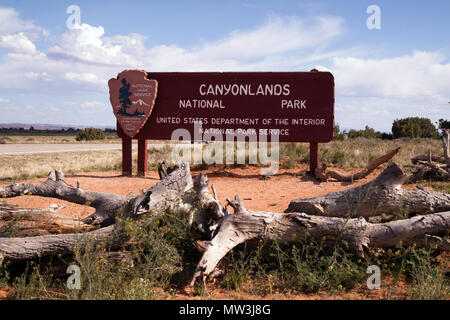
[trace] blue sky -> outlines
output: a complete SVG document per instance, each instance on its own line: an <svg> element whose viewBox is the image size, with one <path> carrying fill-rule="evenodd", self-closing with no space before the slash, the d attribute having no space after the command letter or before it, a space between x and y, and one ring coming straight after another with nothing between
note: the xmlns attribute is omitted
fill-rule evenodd
<svg viewBox="0 0 450 320"><path fill-rule="evenodd" d="M336 99L335 118L341 127L358 129L368 125L380 131L390 131L393 119L411 116L429 117L433 122L441 118L450 118L450 27L450 1L366 1L360 0L320 1L101 1L0 1L0 124L13 122L103 126L116 124L109 103L107 80L124 69L143 69L150 71L307 71L313 68L332 71L336 82ZM378 5L381 11L381 30L368 30L366 9L371 5ZM67 29L67 6L75 4L81 8L81 24L74 29Z"/></svg>

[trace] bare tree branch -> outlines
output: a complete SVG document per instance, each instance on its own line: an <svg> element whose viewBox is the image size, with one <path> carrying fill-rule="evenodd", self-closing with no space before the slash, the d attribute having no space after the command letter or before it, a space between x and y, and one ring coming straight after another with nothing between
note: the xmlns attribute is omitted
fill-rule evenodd
<svg viewBox="0 0 450 320"><path fill-rule="evenodd" d="M308 214L328 216L344 217L350 215L353 217L368 217L383 214L381 213L394 214L401 208L407 208L410 213L414 214L438 212L450 210L450 194L423 190L405 190L401 187L407 178L396 164L391 164L374 180L368 183L358 187L312 198L292 200L285 212L304 212Z"/></svg>

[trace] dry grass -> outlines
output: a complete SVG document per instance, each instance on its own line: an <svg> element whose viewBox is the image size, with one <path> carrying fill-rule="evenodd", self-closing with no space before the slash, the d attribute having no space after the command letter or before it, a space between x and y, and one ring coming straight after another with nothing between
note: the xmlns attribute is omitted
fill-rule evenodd
<svg viewBox="0 0 450 320"><path fill-rule="evenodd" d="M321 145L321 148L327 148L333 151L339 150L349 156L340 165L345 168L359 168L364 167L371 161L380 156L389 152L398 147L401 148L398 154L392 159L399 165L403 166L411 164L410 158L422 154L427 154L428 150L431 150L432 154L438 156L443 156L442 144L440 140L432 139L406 139L388 140L358 139L344 141L340 142L334 141L326 145Z"/></svg>
<svg viewBox="0 0 450 320"><path fill-rule="evenodd" d="M346 169L355 168L364 168L369 162L398 147L401 148L399 152L392 160L399 165L403 166L411 164L410 158L422 154L427 154L428 150L431 150L432 154L436 156L443 156L442 144L440 140L432 139L408 139L386 140L357 138L344 141L333 141L329 143L319 144L319 161L334 166ZM309 161L309 145L305 143L287 143L280 146L280 158L283 162L292 159L301 162L305 162Z"/></svg>
<svg viewBox="0 0 450 320"><path fill-rule="evenodd" d="M60 154L54 153L23 155L18 155L4 156L0 157L0 179L22 179L32 177L39 177L46 176L48 172L55 169L62 170L68 174L79 172L97 170L107 170L120 169L121 161L121 150L107 150L105 151L73 152L61 153Z"/></svg>
<svg viewBox="0 0 450 320"><path fill-rule="evenodd" d="M11 180L24 179L34 177L46 177L51 170L61 170L67 174L73 174L81 172L98 171L109 171L114 170L121 171L122 158L122 154L121 150L104 150L100 151L71 152L21 155L10 155L0 156L0 180ZM170 159L171 147L163 147L161 148L150 148L148 160L150 170L156 170L158 163L165 159ZM133 151L133 170L137 173L137 150Z"/></svg>
<svg viewBox="0 0 450 320"><path fill-rule="evenodd" d="M51 169L60 169L69 174L78 172L95 171L121 170L121 150L116 150L73 152L55 154L44 154L0 156L0 180L6 180L21 179L31 177L39 177L46 176ZM403 166L410 164L410 159L414 156L427 153L431 148L432 155L443 156L441 140L426 139L380 140L358 139L344 141L333 141L319 146L319 159L328 165L346 169L357 168L363 168L371 161L397 147L401 147L400 151L393 159L398 165ZM279 150L282 167L295 167L296 163L309 161L309 145L305 143L282 143ZM148 164L150 170L156 170L157 164L163 160L170 160L172 147L168 146L160 148L153 148L149 150ZM137 155L135 150L133 154L134 171L136 171L136 161Z"/></svg>
<svg viewBox="0 0 450 320"><path fill-rule="evenodd" d="M79 143L121 143L121 139L117 135L116 133L105 133L107 138L103 140L81 141L76 141L76 134L47 134L41 133L37 134L27 133L0 133L0 140L4 140L9 144L60 144L68 143L66 144Z"/></svg>

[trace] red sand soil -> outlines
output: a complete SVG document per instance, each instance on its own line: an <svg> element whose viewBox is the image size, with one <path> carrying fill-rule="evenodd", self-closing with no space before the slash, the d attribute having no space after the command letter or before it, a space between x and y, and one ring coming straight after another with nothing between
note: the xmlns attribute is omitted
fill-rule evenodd
<svg viewBox="0 0 450 320"><path fill-rule="evenodd" d="M309 176L303 174L297 177L287 175L272 177L266 180L255 178L209 177L210 183L214 185L221 203L225 203L226 198L233 198L237 193L245 204L247 209L277 212L282 212L287 208L291 199L312 197L354 187L368 182L376 177L381 171L375 171L366 178L353 183L332 181L324 182L319 182ZM82 189L113 193L124 195L140 193L143 189L147 189L159 181L157 172L153 171L149 172L146 177L128 177L120 176L120 172L112 171L108 172L93 172L66 176L66 182L75 186L78 180ZM25 208L42 208L54 203L67 205L59 213L63 215L78 217L83 217L95 212L93 208L75 204L62 200L33 196L22 196L7 199L7 203L16 204ZM248 167L244 169L238 168L226 170L242 175L252 175L259 174L260 169L256 167ZM304 173L307 167L303 166L292 169L280 169L280 172ZM46 180L45 178L17 181L17 183L27 182L40 183ZM206 173L217 170L217 167L202 171ZM10 183L0 182L0 186L5 186ZM194 170L191 174L196 175L199 171Z"/></svg>
<svg viewBox="0 0 450 320"><path fill-rule="evenodd" d="M292 199L312 197L355 187L366 183L374 179L382 170L377 170L364 179L352 183L334 181L320 182L305 174L307 168L304 164L294 169L280 169L279 173L284 172L303 173L296 177L287 175L272 177L266 180L255 178L209 177L210 183L215 186L220 202L225 203L225 198L233 198L237 193L244 202L247 209L277 212L283 212ZM406 294L407 286L403 281L397 282L394 287L389 283L393 281L388 279L382 286L382 290L371 290L365 289L365 284L361 284L361 288L357 288L332 295L326 292L320 292L316 294L286 294L274 293L263 297L251 295L237 291L228 291L212 284L208 286L209 294L208 298L217 299L308 299L404 299ZM147 189L159 181L157 172L152 171L148 173L147 177L123 177L116 171L108 172L93 172L66 176L65 181L74 186L78 181L82 189L113 193L124 195L140 193L143 189ZM9 203L30 208L42 208L54 203L67 205L59 213L66 216L84 217L94 212L93 208L87 207L56 199L33 196L21 196L15 198L5 199ZM193 295L192 289L188 288L169 298L174 299L202 299L202 297ZM259 167L248 167L244 169L238 168L226 170L242 175L252 175L259 174ZM6 287L0 290L0 299L4 298L11 293ZM39 183L45 181L45 178L26 180L26 182ZM211 168L202 171L206 173L218 170L218 168ZM199 171L193 170L192 174L196 175ZM2 182L0 186L4 186L10 184ZM347 173L356 172L357 170L345 172ZM416 186L408 186L409 189Z"/></svg>

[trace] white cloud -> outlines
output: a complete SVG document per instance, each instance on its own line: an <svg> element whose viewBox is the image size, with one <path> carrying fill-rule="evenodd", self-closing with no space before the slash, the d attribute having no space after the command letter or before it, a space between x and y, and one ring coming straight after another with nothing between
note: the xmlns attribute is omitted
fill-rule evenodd
<svg viewBox="0 0 450 320"><path fill-rule="evenodd" d="M64 78L68 80L78 82L97 83L100 81L98 77L93 73L85 72L87 73L79 73L71 72L67 72L64 74Z"/></svg>
<svg viewBox="0 0 450 320"><path fill-rule="evenodd" d="M39 73L33 72L27 72L24 74L26 78L31 80L35 80L39 79L40 75Z"/></svg>
<svg viewBox="0 0 450 320"><path fill-rule="evenodd" d="M409 55L380 59L369 59L350 57L339 57L333 59L330 68L335 78L336 88L336 117L341 127L354 128L362 128L366 124L385 131L390 131L393 119L414 116L426 117L435 122L440 118L450 118L450 108L447 102L450 96L450 63L445 55L433 52L416 51Z"/></svg>
<svg viewBox="0 0 450 320"><path fill-rule="evenodd" d="M266 24L252 30L246 31L233 31L228 36L221 40L205 44L196 52L204 58L211 57L215 59L234 59L243 60L283 53L295 50L314 47L338 36L342 33L342 19L334 17L319 17L311 21L304 21L294 17L284 19L280 17L276 17L269 20Z"/></svg>
<svg viewBox="0 0 450 320"><path fill-rule="evenodd" d="M9 99L1 98L0 99L0 103L9 102Z"/></svg>
<svg viewBox="0 0 450 320"><path fill-rule="evenodd" d="M107 107L105 103L97 101L87 101L83 103L82 102L81 107L84 109L104 109Z"/></svg>
<svg viewBox="0 0 450 320"><path fill-rule="evenodd" d="M427 97L437 99L445 95L450 95L450 63L445 62L447 58L444 55L432 52L416 51L413 54L390 58L382 59L368 59L349 57L344 58L342 57L334 58L332 64L331 68L336 80L336 91L343 95L360 96L401 97L407 98L418 97Z"/></svg>
<svg viewBox="0 0 450 320"><path fill-rule="evenodd" d="M67 60L72 60L92 64L115 65L137 64L139 62L133 56L133 52L130 54L123 52L123 47L125 43L129 43L128 46L138 45L142 45L142 38L136 38L123 36L115 39L113 38L105 42L103 38L104 30L102 26L96 27L86 24L77 25L72 29L62 35L58 45L49 48L48 51L51 58ZM115 41L121 44L114 44Z"/></svg>
<svg viewBox="0 0 450 320"><path fill-rule="evenodd" d="M22 32L15 34L8 34L0 36L0 47L4 48L4 49L18 53L23 53L32 55L37 53L36 47L32 41L28 39L28 37Z"/></svg>
<svg viewBox="0 0 450 320"><path fill-rule="evenodd" d="M332 17L319 17L310 21L304 21L294 17L290 18L274 17L262 26L246 31L236 30L218 41L207 42L190 49L181 47L177 45L159 45L148 48L144 45L145 36L134 33L126 36L120 35L109 37L103 37L104 29L100 26L96 27L84 24L63 34L58 44L48 49L49 57L55 59L70 60L89 64L132 67L137 68L150 68L154 70L227 70L232 69L239 70L252 68L258 64L271 68L267 64L268 57L290 53L326 43L339 36L342 32L343 19Z"/></svg>
<svg viewBox="0 0 450 320"><path fill-rule="evenodd" d="M158 45L147 48L144 43L145 37L137 33L104 37L105 30L100 26L96 27L84 24L64 33L55 44L48 49L48 53L38 52L33 53L33 49L10 53L5 56L5 62L0 65L0 81L5 88L25 89L50 92L67 92L68 86L72 92L87 91L106 93L108 80L124 69L144 69L154 71L195 71L256 70L285 70L290 68L293 63L298 64L304 61L312 61L325 58L330 53L320 53L315 46L319 43L328 43L342 33L342 19L333 17L313 19L306 21L295 18L274 17L266 23L250 30L236 30L216 41L206 42L192 48L184 48L177 45ZM45 79L46 83L31 80Z"/></svg>
<svg viewBox="0 0 450 320"><path fill-rule="evenodd" d="M202 42L192 47L184 47L174 44L163 44L146 47L144 36L136 33L106 37L104 28L83 24L62 34L44 53L37 50L30 32L45 32L33 23L22 21L14 9L0 9L0 45L10 51L0 63L0 89L17 89L43 93L72 95L80 92L98 94L93 97L83 97L90 101L63 104L80 107L77 112L94 115L109 105L96 100L98 95L107 96L107 81L125 69L144 69L150 71L285 71L308 70L315 66L319 69L333 72L336 84L336 118L342 127L362 127L366 124L384 130L389 130L393 119L406 115L421 115L433 118L444 117L450 118L448 104L449 96L450 70L449 57L441 53L417 51L403 56L381 59L365 59L366 49L358 46L341 49L337 47L330 49L330 44L344 33L344 21L338 17L318 17L310 19L302 19L294 17L273 17L264 24L248 30L235 30L220 38ZM4 24L2 17L10 21L11 25Z"/></svg>
<svg viewBox="0 0 450 320"><path fill-rule="evenodd" d="M43 29L37 26L32 22L23 20L19 17L19 13L13 8L0 8L0 33L14 33L18 31L41 32Z"/></svg>

